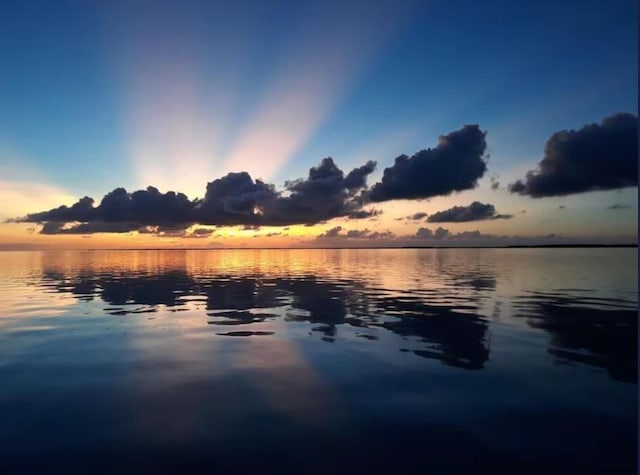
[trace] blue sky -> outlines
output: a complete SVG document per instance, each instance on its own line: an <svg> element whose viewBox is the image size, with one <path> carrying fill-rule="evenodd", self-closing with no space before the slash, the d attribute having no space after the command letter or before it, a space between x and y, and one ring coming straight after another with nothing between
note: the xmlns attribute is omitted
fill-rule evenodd
<svg viewBox="0 0 640 475"><path fill-rule="evenodd" d="M373 180L401 153L411 154L435 144L438 136L477 122L488 133L489 173L504 183L520 178L542 158L546 139L559 129L578 128L618 112L637 112L637 1L585 1L522 2L504 1L256 2L145 2L27 1L3 2L0 18L0 52L4 70L0 90L0 171L5 181L45 183L77 197L88 194L97 198L119 185L132 189L149 185L203 195L205 183L229 171L244 170L278 184L303 175L324 156L332 156L341 167L350 168L371 159L379 161ZM587 200L620 199L636 203L634 188L611 196L587 192ZM492 203L510 203L513 196L501 193L483 196Z"/></svg>

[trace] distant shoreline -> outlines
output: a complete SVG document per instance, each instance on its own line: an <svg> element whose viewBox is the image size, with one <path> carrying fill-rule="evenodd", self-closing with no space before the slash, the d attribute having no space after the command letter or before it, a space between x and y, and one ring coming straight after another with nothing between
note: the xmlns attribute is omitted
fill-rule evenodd
<svg viewBox="0 0 640 475"><path fill-rule="evenodd" d="M221 247L217 248L213 247L209 248L200 247L190 248L171 247L165 248L91 248L68 249L62 248L38 249L4 249L0 248L0 252L15 252L68 251L184 251L224 251L259 250L348 250L421 249L523 249L546 248L638 248L638 243L629 243L627 244L558 244L512 245L493 246L489 245L483 246L381 246L359 247L243 247Z"/></svg>

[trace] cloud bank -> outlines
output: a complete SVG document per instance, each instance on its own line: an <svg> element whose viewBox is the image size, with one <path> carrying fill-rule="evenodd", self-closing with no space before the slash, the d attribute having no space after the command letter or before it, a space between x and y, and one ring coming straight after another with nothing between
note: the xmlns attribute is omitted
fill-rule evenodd
<svg viewBox="0 0 640 475"><path fill-rule="evenodd" d="M601 124L589 124L578 130L560 131L553 134L546 143L544 156L535 170L529 171L523 180L519 180L509 185L509 192L536 198L555 196L561 196L598 190L607 190L638 186L638 117L629 113L619 113L603 119Z"/></svg>
<svg viewBox="0 0 640 475"><path fill-rule="evenodd" d="M512 218L514 215L504 214L498 214L495 209L494 205L490 204L485 204L474 200L469 206L457 206L441 211L434 213L427 218L427 222L435 223L454 222L464 222L484 220L507 219Z"/></svg>
<svg viewBox="0 0 640 475"><path fill-rule="evenodd" d="M145 226L169 226L179 229L185 229L196 223L207 225L282 226L293 224L312 224L342 216L357 218L376 216L377 211L361 211L364 202L362 194L366 186L366 178L375 168L375 162L370 162L345 174L335 164L332 158L324 158L318 166L311 168L307 178L286 182L283 191L277 191L273 185L254 179L246 172L232 173L208 183L204 199L189 200L185 194L172 192L163 193L153 187L129 193L123 188L117 188L105 196L98 205L94 207L94 198L83 197L70 207L62 206L46 211L31 214L11 221L44 223L42 234L85 234L97 232L111 232L118 233L134 231Z"/></svg>
<svg viewBox="0 0 640 475"><path fill-rule="evenodd" d="M392 167L385 169L382 181L367 189L367 177L376 169L376 162L371 161L345 174L330 157L323 159L319 165L310 169L307 177L285 182L283 190L277 190L275 186L258 179L254 180L247 172L233 172L207 183L204 198L191 200L185 194L172 191L163 193L153 186L130 193L123 188L116 188L105 196L96 207L93 197L83 197L71 206L62 206L11 220L15 222L30 222L43 224L42 234L87 234L99 232L122 233L147 229L152 226L183 230L195 224L225 226L284 226L296 224L311 225L337 218L361 219L375 217L381 211L363 208L370 203L398 199L419 199L473 188L487 169L483 156L486 149L485 135L477 125L467 125L461 129L439 137L438 147L420 151L410 158L405 155L398 157Z"/></svg>

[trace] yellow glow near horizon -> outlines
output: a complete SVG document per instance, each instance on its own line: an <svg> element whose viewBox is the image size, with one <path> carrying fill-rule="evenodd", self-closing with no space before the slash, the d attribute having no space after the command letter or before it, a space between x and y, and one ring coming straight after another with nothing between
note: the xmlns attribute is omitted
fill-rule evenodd
<svg viewBox="0 0 640 475"><path fill-rule="evenodd" d="M41 211L57 207L61 205L71 205L78 199L61 187L43 183L33 182L11 181L0 180L0 202L3 206L0 210L0 222L10 219L23 216L27 214Z"/></svg>

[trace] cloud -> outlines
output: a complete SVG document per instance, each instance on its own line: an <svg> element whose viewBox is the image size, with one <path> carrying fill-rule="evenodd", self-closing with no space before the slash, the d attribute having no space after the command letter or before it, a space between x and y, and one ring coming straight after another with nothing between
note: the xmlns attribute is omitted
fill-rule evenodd
<svg viewBox="0 0 640 475"><path fill-rule="evenodd" d="M607 207L607 209L614 210L628 209L632 207L631 206L626 204L615 203Z"/></svg>
<svg viewBox="0 0 640 475"><path fill-rule="evenodd" d="M337 226L333 228L332 228L317 236L317 239L323 239L339 237L340 236L340 232L343 228L341 226Z"/></svg>
<svg viewBox="0 0 640 475"><path fill-rule="evenodd" d="M393 166L385 169L381 182L375 184L368 195L371 201L378 202L396 199L421 199L443 195L448 195L454 192L475 188L479 179L483 176L487 169L484 157L486 148L485 133L481 131L477 125L466 125L462 129L440 137L436 147L420 151L411 157L402 154L396 158Z"/></svg>
<svg viewBox="0 0 640 475"><path fill-rule="evenodd" d="M422 227L412 236L406 236L414 241L422 241L426 244L430 244L439 246L444 245L479 246L525 245L536 244L552 244L562 243L564 239L562 235L550 234L535 236L511 236L488 234L484 234L477 230L454 233L445 228L439 227L434 231L428 228Z"/></svg>
<svg viewBox="0 0 640 475"><path fill-rule="evenodd" d="M514 215L501 214L497 214L494 205L490 204L486 204L476 201L467 206L456 206L433 214L428 217L427 222L435 223L448 222L464 222L484 220L507 219L512 218Z"/></svg>
<svg viewBox="0 0 640 475"><path fill-rule="evenodd" d="M369 210L358 210L351 213L347 216L349 220L350 219L356 220L357 219L364 219L374 217L379 215L382 214L382 210L372 209Z"/></svg>
<svg viewBox="0 0 640 475"><path fill-rule="evenodd" d="M96 232L113 232L118 233L135 231L160 235L185 235L185 230L196 224L207 226L244 226L251 230L261 226L315 225L336 218L363 219L377 216L381 210L363 208L372 202L396 199L420 199L475 187L478 180L487 169L483 156L486 148L485 135L476 125L468 125L459 130L440 137L436 148L423 150L411 157L403 156L396 158L394 166L384 169L382 181L369 190L367 186L367 177L375 170L376 162L371 161L346 173L337 166L331 157L324 158L317 166L311 168L306 178L286 181L282 190L259 179L254 179L245 171L229 173L208 183L204 197L191 200L185 194L172 191L164 193L152 186L131 193L123 188L117 188L105 195L97 206L93 198L85 196L70 206L63 206L17 218L11 221L44 224L42 234L88 234ZM164 230L148 228L154 226L168 228Z"/></svg>
<svg viewBox="0 0 640 475"><path fill-rule="evenodd" d="M381 240L392 239L396 237L394 233L390 231L385 231L379 232L377 231L373 232L367 235L366 238L372 240Z"/></svg>
<svg viewBox="0 0 640 475"><path fill-rule="evenodd" d="M125 222L113 222L97 221L86 223L80 223L69 225L59 222L50 221L45 222L39 234L51 235L56 234L82 234L105 233L126 233L137 230L141 226L137 223Z"/></svg>
<svg viewBox="0 0 640 475"><path fill-rule="evenodd" d="M608 190L636 186L638 182L638 117L629 113L619 113L603 119L601 124L589 124L578 130L565 130L554 133L546 142L544 157L538 164L537 168L528 172L523 180L518 180L508 186L510 192L535 198L555 196L561 196L598 190Z"/></svg>
<svg viewBox="0 0 640 475"><path fill-rule="evenodd" d="M346 176L345 181L345 187L350 190L362 188L366 185L366 177L374 171L377 165L375 161L368 161L366 164L353 170Z"/></svg>
<svg viewBox="0 0 640 475"><path fill-rule="evenodd" d="M371 231L367 229L363 229L365 230L351 230L347 231L346 237L349 238L363 238L367 236Z"/></svg>
<svg viewBox="0 0 640 475"><path fill-rule="evenodd" d="M269 225L314 224L337 217L347 216L356 211L362 206L360 192L364 187L366 174L371 173L375 164L370 163L351 172L345 178L344 174L335 164L331 157L322 160L318 166L311 168L306 179L286 181L284 193L277 191L274 186L252 178L247 172L231 173L208 184L204 200L195 207L194 214L196 221L202 224L247 225Z"/></svg>
<svg viewBox="0 0 640 475"><path fill-rule="evenodd" d="M357 229L347 230L345 231L341 226L337 226L317 236L316 239L353 239L382 240L386 240L395 238L395 234L390 231L372 231L366 228L361 230Z"/></svg>
<svg viewBox="0 0 640 475"><path fill-rule="evenodd" d="M375 210L363 211L362 193L366 186L366 176L374 170L375 162L369 162L345 175L335 164L331 158L324 158L318 166L311 168L307 178L285 182L284 190L279 191L272 185L259 180L255 180L246 172L232 173L208 183L204 198L191 200L184 194L171 191L164 193L153 187L129 193L123 188L117 188L103 197L98 206L94 206L94 198L84 197L71 206L63 206L12 220L16 222L28 222L45 223L42 234L85 234L95 232L127 232L140 229L144 232L150 232L145 226L169 226L183 230L197 223L204 225L241 225L253 230L264 225L281 226L295 224L312 224L338 217L370 217L380 213Z"/></svg>
<svg viewBox="0 0 640 475"><path fill-rule="evenodd" d="M429 215L425 212L418 212L414 214L406 217L406 219L411 220L421 220L428 216Z"/></svg>
<svg viewBox="0 0 640 475"><path fill-rule="evenodd" d="M421 226L413 237L419 239L436 239L440 240L450 235L450 233L446 228L438 227L435 232L428 228L422 227Z"/></svg>
<svg viewBox="0 0 640 475"><path fill-rule="evenodd" d="M125 227L125 223L129 223L130 231L144 225L183 224L187 227L193 222L192 212L194 204L184 194L172 192L161 193L155 188L150 186L145 190L139 190L130 194L123 188L117 188L105 196L97 207L94 207L94 199L89 197L82 198L70 207L62 206L47 211L26 215L28 217L16 220L23 222L45 222L62 223L79 222L85 224L93 224L95 228L109 229L113 227L114 231L91 231L92 226L77 226L67 229L90 229L85 232L118 232ZM116 223L123 226L115 226Z"/></svg>

